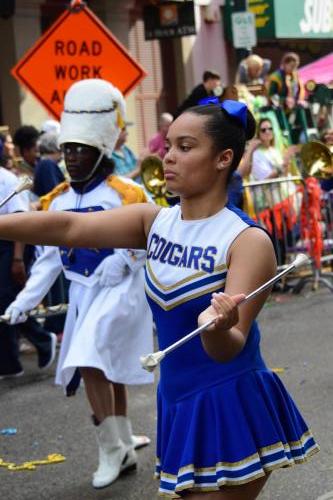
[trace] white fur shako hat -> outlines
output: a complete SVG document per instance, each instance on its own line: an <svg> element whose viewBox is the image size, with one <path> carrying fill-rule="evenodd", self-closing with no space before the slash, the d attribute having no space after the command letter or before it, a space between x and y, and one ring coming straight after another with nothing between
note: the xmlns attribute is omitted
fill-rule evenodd
<svg viewBox="0 0 333 500"><path fill-rule="evenodd" d="M65 96L64 105L64 110L61 115L59 144L63 144L69 142L75 142L95 147L104 154L110 158L121 129L124 127L125 115L125 102L121 92L110 83L104 80L98 79L86 79L75 83L70 87Z"/></svg>

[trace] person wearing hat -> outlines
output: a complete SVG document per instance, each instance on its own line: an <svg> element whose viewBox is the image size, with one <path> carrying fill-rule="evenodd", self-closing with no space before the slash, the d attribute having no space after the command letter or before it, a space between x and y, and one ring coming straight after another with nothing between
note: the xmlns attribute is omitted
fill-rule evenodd
<svg viewBox="0 0 333 500"><path fill-rule="evenodd" d="M94 488L102 488L112 483L122 471L135 468L137 461L135 447L148 441L132 435L131 424L127 416L126 384L152 383L152 376L141 369L139 358L141 354L152 350L152 317L144 294L143 267L146 252L141 250L105 248L101 249L91 248L46 247L33 266L30 277L24 289L5 312L11 316L11 323L16 323L24 319L27 312L40 303L62 269L71 283L69 291L69 305L56 375L56 383L63 385L68 396L74 395L82 376L87 396L92 410L99 451L99 464L92 481ZM122 205L147 201L143 189L131 180L113 175L112 152L120 132L124 125L125 104L121 93L108 82L98 79L87 79L73 84L66 94L62 116L59 142L62 146L66 165L72 182L61 184L41 199L42 207L51 210L90 212L114 209Z"/></svg>
<svg viewBox="0 0 333 500"><path fill-rule="evenodd" d="M60 123L57 121L53 119L48 119L44 121L41 126L41 135L42 135L46 133L54 133L58 135L59 135L60 131Z"/></svg>

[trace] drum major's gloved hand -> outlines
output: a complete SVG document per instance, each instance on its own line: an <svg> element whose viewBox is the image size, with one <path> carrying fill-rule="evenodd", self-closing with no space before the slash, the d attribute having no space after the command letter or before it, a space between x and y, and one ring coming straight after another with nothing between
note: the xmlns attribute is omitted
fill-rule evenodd
<svg viewBox="0 0 333 500"><path fill-rule="evenodd" d="M100 286L106 287L110 287L118 285L122 281L124 277L130 271L125 261L120 253L114 253L103 260L95 270L95 274L98 278L98 282Z"/></svg>
<svg viewBox="0 0 333 500"><path fill-rule="evenodd" d="M9 318L8 323L12 325L23 323L27 320L28 317L27 314L16 306L14 301L13 303L8 306L4 314L10 317Z"/></svg>

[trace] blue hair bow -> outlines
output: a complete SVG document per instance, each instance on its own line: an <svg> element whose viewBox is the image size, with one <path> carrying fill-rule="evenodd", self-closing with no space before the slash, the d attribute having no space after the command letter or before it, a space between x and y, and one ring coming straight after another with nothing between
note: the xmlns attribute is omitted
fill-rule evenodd
<svg viewBox="0 0 333 500"><path fill-rule="evenodd" d="M235 118L240 122L245 130L247 125L247 106L243 103L233 100L225 100L222 102L219 101L218 97L208 97L201 99L198 103L198 105L202 105L215 104L219 105L219 107Z"/></svg>

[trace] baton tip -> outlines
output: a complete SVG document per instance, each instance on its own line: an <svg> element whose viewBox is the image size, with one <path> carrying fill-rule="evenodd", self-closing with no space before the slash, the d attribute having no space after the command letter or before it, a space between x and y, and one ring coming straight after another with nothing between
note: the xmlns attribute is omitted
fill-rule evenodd
<svg viewBox="0 0 333 500"><path fill-rule="evenodd" d="M31 189L33 185L33 182L31 178L28 177L30 176L24 176L23 178L22 176L21 182L17 187L15 191L17 194L25 190Z"/></svg>
<svg viewBox="0 0 333 500"><path fill-rule="evenodd" d="M310 261L309 257L305 254L302 253L298 255L297 256L294 261L294 267L296 268L309 263Z"/></svg>
<svg viewBox="0 0 333 500"><path fill-rule="evenodd" d="M145 356L140 356L140 361L142 368L150 372L153 372L159 363L163 358L165 354L161 351L157 351L159 352L149 354Z"/></svg>

